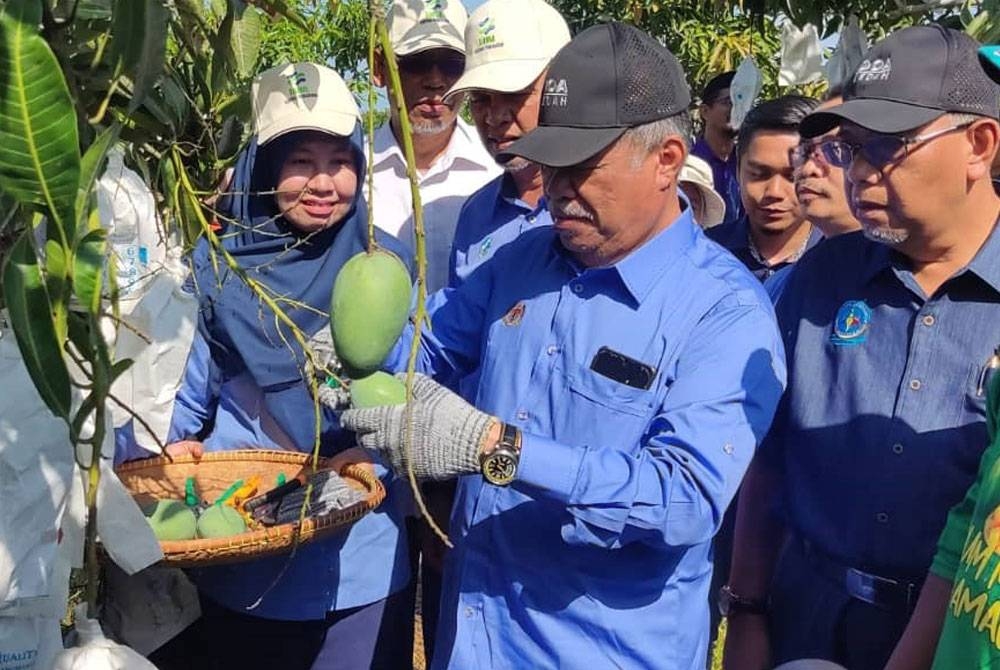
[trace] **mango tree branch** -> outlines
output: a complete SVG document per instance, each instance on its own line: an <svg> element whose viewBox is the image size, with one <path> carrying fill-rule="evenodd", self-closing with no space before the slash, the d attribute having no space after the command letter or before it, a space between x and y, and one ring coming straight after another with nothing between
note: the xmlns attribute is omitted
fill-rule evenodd
<svg viewBox="0 0 1000 670"><path fill-rule="evenodd" d="M395 106L399 123L398 129L406 163L406 170L412 196L417 270L417 285L416 310L413 318L415 329L407 366L407 415L405 440L403 448L409 482L418 508L435 534L449 547L453 546L447 535L436 523L426 507L414 474L410 454L412 446L412 389L423 324L428 320L426 309L426 254L423 215L418 183L410 123L405 104L398 67L385 22L382 18L375 14L377 35L384 65L388 75L390 87L389 101Z"/></svg>

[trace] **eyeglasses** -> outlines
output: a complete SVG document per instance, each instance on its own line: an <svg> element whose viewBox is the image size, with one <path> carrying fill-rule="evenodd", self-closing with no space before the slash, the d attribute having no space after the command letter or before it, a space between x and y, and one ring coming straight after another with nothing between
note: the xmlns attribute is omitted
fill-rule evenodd
<svg viewBox="0 0 1000 670"><path fill-rule="evenodd" d="M793 168L798 169L805 165L806 161L813 160L823 165L829 164L823 153L822 148L823 142L817 142L803 142L790 150L790 158Z"/></svg>
<svg viewBox="0 0 1000 670"><path fill-rule="evenodd" d="M862 155L869 164L879 170L908 156L912 147L966 127L972 124L966 123L937 130L926 134L910 137L894 135L876 135L862 144L850 143L841 139L831 139L820 143L818 147L823 157L831 165L847 169L858 155Z"/></svg>
<svg viewBox="0 0 1000 670"><path fill-rule="evenodd" d="M465 65L465 58L459 55L453 56L444 56L423 53L399 58L397 60L400 70L406 73L414 75L423 75L428 73L435 67L439 68L442 74L450 78L457 78L463 73Z"/></svg>

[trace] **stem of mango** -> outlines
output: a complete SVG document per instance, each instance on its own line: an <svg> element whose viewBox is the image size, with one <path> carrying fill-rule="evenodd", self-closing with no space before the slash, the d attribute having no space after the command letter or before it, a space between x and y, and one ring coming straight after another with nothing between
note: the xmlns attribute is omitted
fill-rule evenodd
<svg viewBox="0 0 1000 670"><path fill-rule="evenodd" d="M369 22L368 41L368 62L369 78L368 107L366 117L368 146L367 155L367 173L366 177L367 187L368 221L368 251L372 252L375 248L374 203L373 169L374 157L374 121L376 100L374 76L375 50L377 16L374 12Z"/></svg>
<svg viewBox="0 0 1000 670"><path fill-rule="evenodd" d="M412 138L412 131L406 109L398 67L385 22L378 14L373 11L382 58L389 76L390 92L390 104L395 106L399 123L399 132L406 164L412 199L417 267L417 283L416 310L413 318L415 330L407 365L407 413L405 441L403 446L404 458L407 464L407 476L418 508L435 534L449 547L453 546L447 535L436 523L426 507L414 474L410 454L412 447L412 390L417 356L423 324L429 320L425 309L426 297L426 256L424 222Z"/></svg>

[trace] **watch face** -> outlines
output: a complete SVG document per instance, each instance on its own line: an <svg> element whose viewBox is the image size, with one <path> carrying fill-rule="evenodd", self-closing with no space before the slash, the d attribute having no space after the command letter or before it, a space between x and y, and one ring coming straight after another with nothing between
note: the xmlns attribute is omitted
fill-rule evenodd
<svg viewBox="0 0 1000 670"><path fill-rule="evenodd" d="M489 455L485 460L482 468L484 478L492 484L500 486L511 484L516 474L517 464L517 458L511 454L504 451L498 450Z"/></svg>

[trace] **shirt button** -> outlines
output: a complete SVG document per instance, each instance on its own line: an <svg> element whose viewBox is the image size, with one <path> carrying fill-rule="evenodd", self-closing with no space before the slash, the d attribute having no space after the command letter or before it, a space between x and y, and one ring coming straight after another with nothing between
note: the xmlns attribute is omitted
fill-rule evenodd
<svg viewBox="0 0 1000 670"><path fill-rule="evenodd" d="M891 448L893 453L898 455L902 454L904 449L902 444L900 443L894 443Z"/></svg>
<svg viewBox="0 0 1000 670"><path fill-rule="evenodd" d="M732 444L728 442L724 444L723 449L724 453L728 455L732 455L733 454L735 450L733 445Z"/></svg>
<svg viewBox="0 0 1000 670"><path fill-rule="evenodd" d="M580 283L573 283L571 287L573 292L579 294L583 291L583 285Z"/></svg>
<svg viewBox="0 0 1000 670"><path fill-rule="evenodd" d="M560 350L558 346L554 345L551 345L547 347L546 352L549 356L559 353Z"/></svg>
<svg viewBox="0 0 1000 670"><path fill-rule="evenodd" d="M935 321L935 317L931 314L927 314L922 318L922 322L925 326L929 327L934 325Z"/></svg>
<svg viewBox="0 0 1000 670"><path fill-rule="evenodd" d="M527 420L530 416L529 412L523 409L519 409L516 413L516 418L521 421Z"/></svg>
<svg viewBox="0 0 1000 670"><path fill-rule="evenodd" d="M889 520L889 515L884 512L880 512L875 515L876 520L880 523L887 523Z"/></svg>
<svg viewBox="0 0 1000 670"><path fill-rule="evenodd" d="M529 215L525 218L529 224L533 224L536 220L536 217L533 215Z"/></svg>
<svg viewBox="0 0 1000 670"><path fill-rule="evenodd" d="M922 385L921 381L918 379L912 379L909 383L909 389L916 391L920 389Z"/></svg>
<svg viewBox="0 0 1000 670"><path fill-rule="evenodd" d="M474 609L471 607L467 606L464 610L464 616L467 618L472 618L474 615Z"/></svg>

